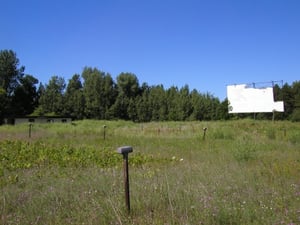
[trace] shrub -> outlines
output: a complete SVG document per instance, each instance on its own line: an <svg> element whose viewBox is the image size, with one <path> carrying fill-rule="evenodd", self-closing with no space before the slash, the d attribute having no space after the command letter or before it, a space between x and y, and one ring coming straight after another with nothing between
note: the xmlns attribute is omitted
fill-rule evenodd
<svg viewBox="0 0 300 225"><path fill-rule="evenodd" d="M291 116L291 120L294 122L299 122L300 120L300 109L294 109L292 115Z"/></svg>
<svg viewBox="0 0 300 225"><path fill-rule="evenodd" d="M249 140L250 139L246 139L242 141L238 141L233 151L234 158L238 161L249 161L257 158L257 148L256 144Z"/></svg>

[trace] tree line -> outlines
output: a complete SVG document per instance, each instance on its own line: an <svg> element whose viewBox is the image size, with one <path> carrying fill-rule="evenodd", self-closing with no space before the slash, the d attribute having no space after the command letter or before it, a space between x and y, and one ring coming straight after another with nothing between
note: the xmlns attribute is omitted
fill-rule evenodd
<svg viewBox="0 0 300 225"><path fill-rule="evenodd" d="M74 74L71 79L66 82L64 78L59 76L52 76L47 84L39 83L38 79L31 75L25 74L25 67L19 65L19 60L16 55L12 50L0 50L0 123L5 118L11 118L23 116L67 116L76 119L117 119L130 120L138 122L161 121L227 120L228 119L253 116L250 114L228 114L228 99L221 101L209 93L202 93L195 89L190 90L187 84L179 88L175 86L165 89L163 85L154 85L150 86L146 83L140 84L136 75L132 73L121 73L117 76L115 81L110 74L91 67L85 67L81 74ZM298 80L291 85L286 83L281 87L274 85L274 92L275 100L283 100L285 105L285 112L279 115L280 119L300 120L300 82ZM273 116L269 113L260 113L257 118L267 119Z"/></svg>

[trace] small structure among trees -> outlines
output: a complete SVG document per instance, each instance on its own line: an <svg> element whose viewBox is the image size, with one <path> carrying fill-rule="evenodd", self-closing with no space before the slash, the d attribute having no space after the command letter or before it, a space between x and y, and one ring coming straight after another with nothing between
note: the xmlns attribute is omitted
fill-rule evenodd
<svg viewBox="0 0 300 225"><path fill-rule="evenodd" d="M72 122L72 118L66 117L53 117L55 116L49 117L38 117L28 116L30 117L25 117L15 118L12 120L13 124L30 123L70 123Z"/></svg>

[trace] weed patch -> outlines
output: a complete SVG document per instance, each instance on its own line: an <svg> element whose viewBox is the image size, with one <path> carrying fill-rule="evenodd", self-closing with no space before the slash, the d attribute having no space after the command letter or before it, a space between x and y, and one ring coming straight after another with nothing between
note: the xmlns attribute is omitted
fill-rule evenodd
<svg viewBox="0 0 300 225"><path fill-rule="evenodd" d="M247 140L243 141L237 141L237 142L234 147L233 151L233 155L236 160L240 162L246 162L251 160L255 160L257 157L257 145L250 141Z"/></svg>
<svg viewBox="0 0 300 225"><path fill-rule="evenodd" d="M299 224L300 186L299 180L300 166L299 123L283 122L255 121L245 120L210 122L170 122L137 124L124 121L75 121L76 125L60 124L34 124L31 139L28 138L28 125L0 127L0 202L1 224ZM123 159L116 151L117 147L131 145L134 151L129 157L131 209L130 215L127 214L124 200ZM203 139L203 127L207 127L207 137ZM107 125L105 141L103 135L103 125Z"/></svg>

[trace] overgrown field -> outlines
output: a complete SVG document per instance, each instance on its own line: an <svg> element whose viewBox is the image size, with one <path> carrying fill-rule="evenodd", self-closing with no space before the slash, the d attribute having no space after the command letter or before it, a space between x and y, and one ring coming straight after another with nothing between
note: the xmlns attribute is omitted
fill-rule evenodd
<svg viewBox="0 0 300 225"><path fill-rule="evenodd" d="M0 126L0 224L217 224L300 224L300 123L244 120L217 122L167 122L139 124L121 121L93 121L85 120L67 124L34 124L29 138L29 125ZM129 157L131 211L128 215L125 206L123 179L122 156L116 152L117 148L128 144L134 148ZM208 129L204 137L204 127Z"/></svg>

